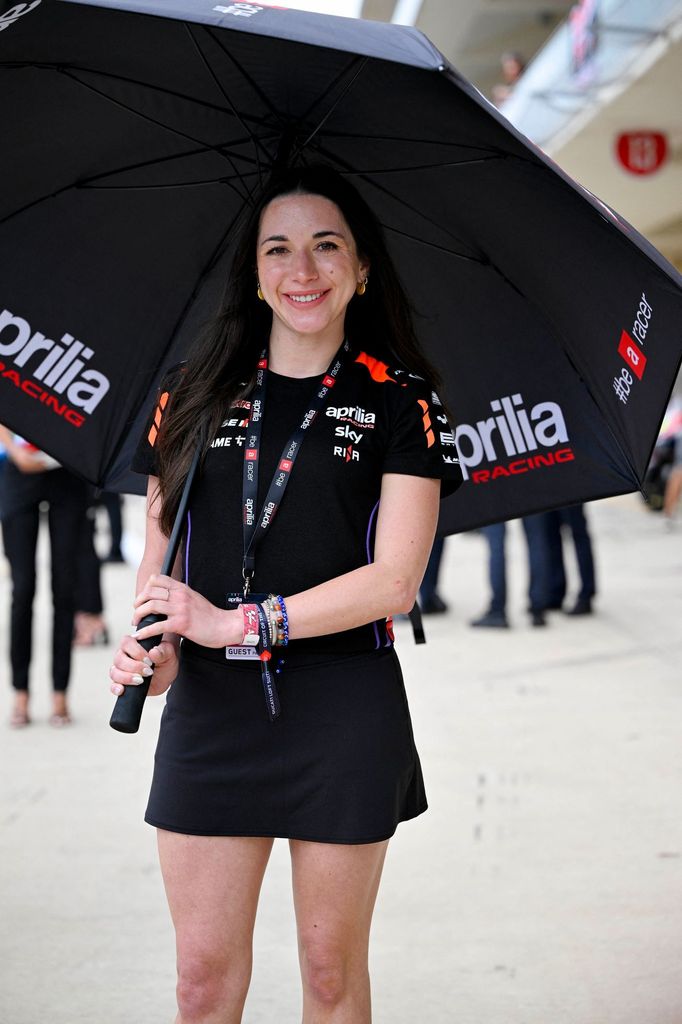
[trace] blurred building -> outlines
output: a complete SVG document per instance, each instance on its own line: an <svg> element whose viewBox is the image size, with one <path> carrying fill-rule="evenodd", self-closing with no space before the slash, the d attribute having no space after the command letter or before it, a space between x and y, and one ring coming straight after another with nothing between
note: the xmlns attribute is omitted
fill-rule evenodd
<svg viewBox="0 0 682 1024"><path fill-rule="evenodd" d="M490 99L502 79L501 58L506 53L520 54L528 65L499 109L510 121L576 179L636 227L682 271L682 0L455 0L364 0L361 17L411 24L423 31L465 77Z"/></svg>

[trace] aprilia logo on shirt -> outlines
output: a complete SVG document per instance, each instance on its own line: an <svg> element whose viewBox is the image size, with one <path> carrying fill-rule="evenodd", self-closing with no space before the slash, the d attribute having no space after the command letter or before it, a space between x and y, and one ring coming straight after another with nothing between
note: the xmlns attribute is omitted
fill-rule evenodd
<svg viewBox="0 0 682 1024"><path fill-rule="evenodd" d="M364 429L372 429L376 421L376 414L368 411L360 407L337 407L329 406L326 410L326 416L343 421L347 421L355 425Z"/></svg>

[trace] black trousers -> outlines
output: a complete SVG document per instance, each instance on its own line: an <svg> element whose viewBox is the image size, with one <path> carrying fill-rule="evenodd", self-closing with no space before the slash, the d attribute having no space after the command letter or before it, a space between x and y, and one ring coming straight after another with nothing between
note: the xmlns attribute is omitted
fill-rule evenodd
<svg viewBox="0 0 682 1024"><path fill-rule="evenodd" d="M95 548L95 541L97 506L94 499L94 489L89 489L89 503L83 523L77 555L76 576L75 611L99 616L103 611L103 604L100 578L101 574L101 564Z"/></svg>
<svg viewBox="0 0 682 1024"><path fill-rule="evenodd" d="M33 605L36 583L36 550L40 518L40 502L49 502L47 515L51 553L51 584L53 605L52 662L53 689L64 692L69 683L75 596L76 559L84 524L86 501L86 485L62 469L36 474L22 474L13 466L7 465L4 475L2 528L4 548L10 566L12 581L12 594L10 618L10 654L13 687L17 690L28 691L33 633Z"/></svg>

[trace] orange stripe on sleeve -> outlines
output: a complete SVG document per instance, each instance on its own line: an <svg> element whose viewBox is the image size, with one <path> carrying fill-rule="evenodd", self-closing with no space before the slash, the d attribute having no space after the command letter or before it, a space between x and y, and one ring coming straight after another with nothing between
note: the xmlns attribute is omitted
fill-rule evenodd
<svg viewBox="0 0 682 1024"><path fill-rule="evenodd" d="M424 400L419 399L418 403L423 413L422 420L427 442L427 446L429 448L435 444L435 438L433 430L431 429L431 423L428 403Z"/></svg>

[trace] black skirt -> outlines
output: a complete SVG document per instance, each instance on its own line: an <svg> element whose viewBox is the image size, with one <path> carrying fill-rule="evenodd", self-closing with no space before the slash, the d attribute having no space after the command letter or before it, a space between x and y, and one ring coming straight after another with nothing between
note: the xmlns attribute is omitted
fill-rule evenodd
<svg viewBox="0 0 682 1024"><path fill-rule="evenodd" d="M400 666L393 648L328 660L310 654L287 657L276 679L282 714L273 723L268 719L258 663L222 665L187 650L182 652L180 672L169 692L162 718L146 822L165 830L198 835L275 837L343 844L371 843L390 838L399 822L420 815L427 807L419 758L415 746Z"/></svg>

